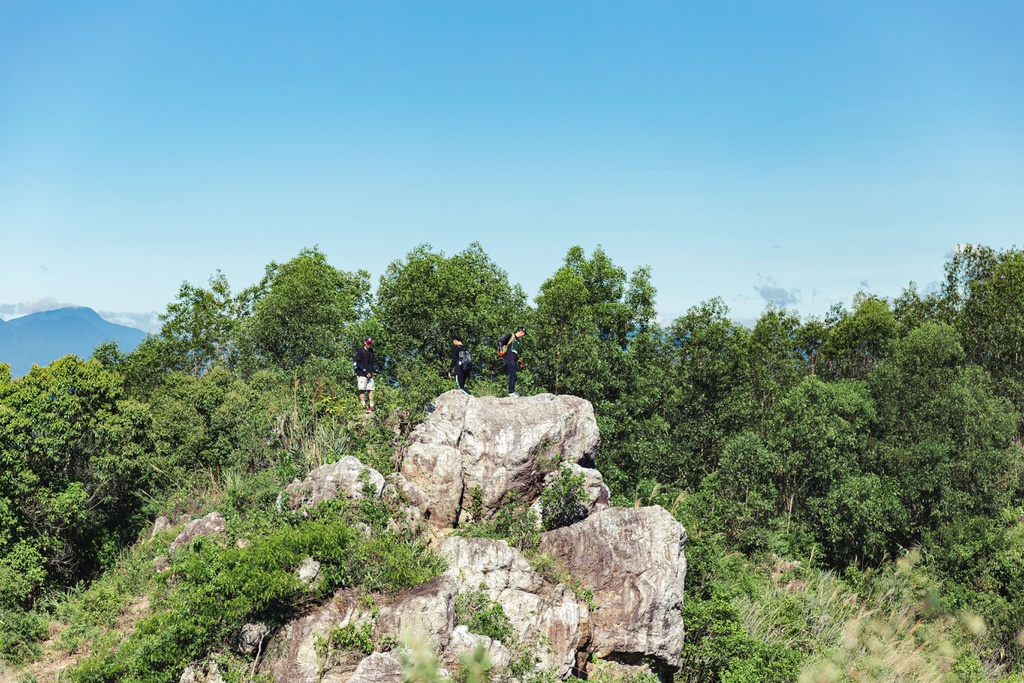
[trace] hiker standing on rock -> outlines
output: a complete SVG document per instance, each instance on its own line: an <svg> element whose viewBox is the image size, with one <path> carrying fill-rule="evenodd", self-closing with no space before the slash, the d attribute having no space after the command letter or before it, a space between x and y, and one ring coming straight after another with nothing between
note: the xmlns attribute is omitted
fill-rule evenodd
<svg viewBox="0 0 1024 683"><path fill-rule="evenodd" d="M374 391L375 387L373 376L375 368L374 354L371 348L373 342L372 338L366 338L362 348L355 354L353 361L357 379L357 385L360 402L367 413L374 411ZM369 404L367 405L365 394L369 395Z"/></svg>
<svg viewBox="0 0 1024 683"><path fill-rule="evenodd" d="M465 382L468 375L472 368L472 359L469 351L463 343L459 335L453 335L451 339L453 346L450 369L448 375L449 379L454 372L457 388L463 393L469 395L465 387Z"/></svg>
<svg viewBox="0 0 1024 683"><path fill-rule="evenodd" d="M526 333L525 327L518 327L515 332L501 338L498 343L499 347L499 356L504 358L508 374L508 397L517 397L521 395L515 391L516 377L518 368L523 367L523 362L520 357L521 349L521 341Z"/></svg>

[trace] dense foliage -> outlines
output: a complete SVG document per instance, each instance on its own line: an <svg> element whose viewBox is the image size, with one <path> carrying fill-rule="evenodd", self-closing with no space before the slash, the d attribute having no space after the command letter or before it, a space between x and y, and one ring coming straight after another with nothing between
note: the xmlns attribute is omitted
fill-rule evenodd
<svg viewBox="0 0 1024 683"><path fill-rule="evenodd" d="M422 245L389 266L372 295L369 274L338 271L315 247L267 268L264 279L236 295L220 273L204 288L185 283L163 317L163 329L129 354L105 344L87 362L69 356L17 379L0 372L0 656L15 665L37 657L51 619L68 624L62 643L108 653L80 664L78 680L172 680L186 662L220 650L247 619L279 624L300 606L341 585L386 591L427 579L440 566L411 539L388 534L386 508L326 508L309 519L288 518L272 505L281 487L319 465L352 453L387 474L394 466L395 447L421 418L434 395L453 387L447 376L451 333L459 333L476 360L469 387L476 394L502 394L504 367L492 351L498 336L527 325L519 387L524 393L573 393L593 402L604 442L597 461L619 504L663 504L686 525L690 539L686 613L688 635L681 681L988 680L1024 671L1024 510L1021 506L1024 416L1024 251L968 247L948 261L943 286L923 295L913 283L895 300L862 294L818 320L772 306L750 327L736 323L720 298L703 302L664 326L656 323L655 292L646 267L627 275L602 249L572 248L529 306L525 295L476 243L451 258ZM199 513L215 506L227 514L233 540L246 538L246 547L201 543L175 564L173 585L143 569L167 538L132 545L157 514ZM366 335L374 338L380 373L376 414L357 411L350 358ZM544 495L541 522L549 529L579 517L580 481L564 470ZM528 543L537 523L515 506L464 531ZM155 611L125 636L103 636L117 611L148 592ZM326 565L328 580L316 590L298 584L290 571L309 553ZM494 617L488 627L505 634L499 609L464 605L465 619ZM374 542L350 531L356 522L377 530ZM385 574L364 572L369 554L381 561Z"/></svg>

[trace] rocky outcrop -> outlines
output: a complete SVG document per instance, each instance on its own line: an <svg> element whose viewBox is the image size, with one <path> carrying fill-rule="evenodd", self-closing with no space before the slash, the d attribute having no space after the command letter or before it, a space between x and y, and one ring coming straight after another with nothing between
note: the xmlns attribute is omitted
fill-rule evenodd
<svg viewBox="0 0 1024 683"><path fill-rule="evenodd" d="M236 639L234 649L236 652L245 656L256 656L261 652L265 640L271 631L270 627L266 624L262 623L246 623L242 628Z"/></svg>
<svg viewBox="0 0 1024 683"><path fill-rule="evenodd" d="M591 465L600 439L591 403L577 397L546 394L516 398L470 397L455 390L438 397L431 417L413 431L396 483L432 527L444 528L468 521L470 498L475 490L479 490L477 502L484 517L490 517L503 505L513 500L526 504L532 503L543 487L545 477L564 463ZM597 470L591 470L591 479L601 478Z"/></svg>
<svg viewBox="0 0 1024 683"><path fill-rule="evenodd" d="M428 641L442 651L448 646L454 625L454 603L458 588L457 582L447 575L442 575L420 586L403 593L395 604L381 608L377 624L377 632L382 635L390 636L395 642Z"/></svg>
<svg viewBox="0 0 1024 683"><path fill-rule="evenodd" d="M200 664L194 663L187 666L179 679L179 683L225 683L218 666L216 662L208 661Z"/></svg>
<svg viewBox="0 0 1024 683"><path fill-rule="evenodd" d="M510 651L502 642L482 635L471 633L466 625L458 625L452 632L449 646L446 650L449 662L454 662L472 653L479 647L485 652L492 667L500 670L505 669L510 665L512 658Z"/></svg>
<svg viewBox="0 0 1024 683"><path fill-rule="evenodd" d="M169 553L172 557L182 548L187 546L198 537L205 536L226 536L225 518L218 512L212 512L202 518L189 522L169 546Z"/></svg>
<svg viewBox="0 0 1024 683"><path fill-rule="evenodd" d="M288 623L274 635L266 650L268 654L259 667L260 673L269 674L273 681L301 683L313 683L329 680L328 673L337 676L355 671L356 662L348 662L349 666L330 660L326 646L334 629L361 622L372 622L372 615L359 604L357 591L349 589L338 592L333 599L308 613Z"/></svg>
<svg viewBox="0 0 1024 683"><path fill-rule="evenodd" d="M612 508L599 512L576 524L542 534L541 548L563 563L570 574L592 593L596 607L590 616L590 643L587 649L597 658L625 661L654 660L661 669L673 672L679 665L684 635L681 615L686 564L683 548L687 537L683 528L663 507Z"/></svg>
<svg viewBox="0 0 1024 683"><path fill-rule="evenodd" d="M317 470L304 482L294 482L282 496L283 505L296 509L340 496L404 495L411 521L425 520L434 531L433 546L448 562L444 574L396 596L372 596L369 602L349 589L286 625L262 645L265 656L259 671L275 681L346 683L402 680L402 648L424 644L450 675L458 669L460 658L482 648L507 681L511 664L529 656L538 668L562 680L600 670L628 677L640 668L670 673L678 667L683 643L682 604L686 568L684 528L663 508L609 508L610 493L592 464L599 438L591 404L575 397L546 395L524 398L474 398L455 391L440 396L429 419L414 430L393 485L386 486L351 458ZM583 477L585 494L572 505L581 508L582 521L540 535L539 571L521 552L503 540L452 536L452 530L469 524L473 513L487 520L508 504L539 507L540 492L558 484L562 472ZM499 605L514 635L473 633L463 612L466 597ZM331 634L353 626L372 632L373 655L336 648ZM308 567L303 580L316 581L316 571Z"/></svg>
<svg viewBox="0 0 1024 683"><path fill-rule="evenodd" d="M513 626L519 643L545 643L545 647L536 652L541 668L555 672L563 678L568 676L576 662L576 654L582 641L581 622L586 620L587 607L577 602L571 590L562 585L546 581L517 550L500 540L453 537L445 540L440 552L450 563L445 574L457 580L461 590L482 590L490 600L500 604Z"/></svg>
<svg viewBox="0 0 1024 683"><path fill-rule="evenodd" d="M324 500L337 500L343 498L358 500L368 496L376 498L381 496L385 487L384 477L377 471L364 465L354 456L347 456L336 462L321 466L311 472L303 481L295 480L285 488L278 500L278 505L293 510L311 507Z"/></svg>
<svg viewBox="0 0 1024 683"><path fill-rule="evenodd" d="M347 683L403 683L402 663L390 653L374 653L360 661L360 662Z"/></svg>

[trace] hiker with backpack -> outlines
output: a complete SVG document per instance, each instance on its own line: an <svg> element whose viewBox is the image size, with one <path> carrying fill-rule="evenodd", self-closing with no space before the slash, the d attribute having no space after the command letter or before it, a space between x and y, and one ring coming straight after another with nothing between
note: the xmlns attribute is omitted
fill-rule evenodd
<svg viewBox="0 0 1024 683"><path fill-rule="evenodd" d="M448 375L449 379L454 373L458 390L465 394L470 395L465 386L465 382L468 375L472 368L472 358L468 348L463 343L459 335L452 335L451 339L453 346L451 357L451 365Z"/></svg>
<svg viewBox="0 0 1024 683"><path fill-rule="evenodd" d="M373 375L375 371L375 360L371 346L373 342L372 338L366 338L362 348L358 350L353 359L353 366L357 379L357 385L361 406L369 413L374 411L374 382ZM365 396L368 392L369 400L368 406Z"/></svg>
<svg viewBox="0 0 1024 683"><path fill-rule="evenodd" d="M504 358L508 374L508 397L517 397L521 395L515 391L516 377L518 368L523 367L523 362L520 357L521 351L521 341L526 333L525 327L518 327L516 331L501 338L498 343L498 356Z"/></svg>

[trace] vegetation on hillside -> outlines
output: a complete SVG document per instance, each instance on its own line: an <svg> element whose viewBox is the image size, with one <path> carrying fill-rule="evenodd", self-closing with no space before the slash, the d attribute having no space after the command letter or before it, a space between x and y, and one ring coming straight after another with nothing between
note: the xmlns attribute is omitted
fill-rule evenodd
<svg viewBox="0 0 1024 683"><path fill-rule="evenodd" d="M677 680L695 682L928 680L979 681L1024 677L1024 514L1021 504L1024 430L1024 251L970 247L952 257L941 288L924 294L912 284L893 301L861 293L820 320L770 306L751 328L735 323L721 299L707 300L665 326L655 322L655 291L644 267L629 275L598 247L590 256L575 246L528 306L526 295L476 243L450 257L422 245L388 267L372 294L370 274L338 271L315 247L267 268L263 280L235 294L221 273L203 287L185 283L163 317L163 328L129 354L105 344L88 361L69 356L15 380L0 366L0 657L10 667L25 667L48 650L78 658L74 681L176 680L185 664L206 657L222 658L225 672L246 670L229 647L241 624L258 619L274 626L341 586L386 593L429 579L442 565L410 535L387 530L388 504L326 504L306 518L279 511L274 502L282 487L320 465L351 454L386 474L394 470L396 450L434 397L453 386L446 377L451 333L458 332L477 362L469 386L476 394L502 394L504 368L493 352L494 341L518 325L528 327L520 391L576 394L593 402L604 442L597 461L619 505L661 504L685 524L689 537L684 663ZM203 514L215 508L227 517L229 538L223 546L203 540L158 576L151 560L165 552L173 535L148 533L157 515ZM350 359L364 337L373 336L381 372L374 415L357 410ZM296 582L291 570L310 554L323 564L326 580L313 587ZM546 526L572 522L576 510L557 497L544 501ZM474 532L515 536L515 510L505 524L495 519ZM568 492L575 484L567 473L559 481Z"/></svg>

